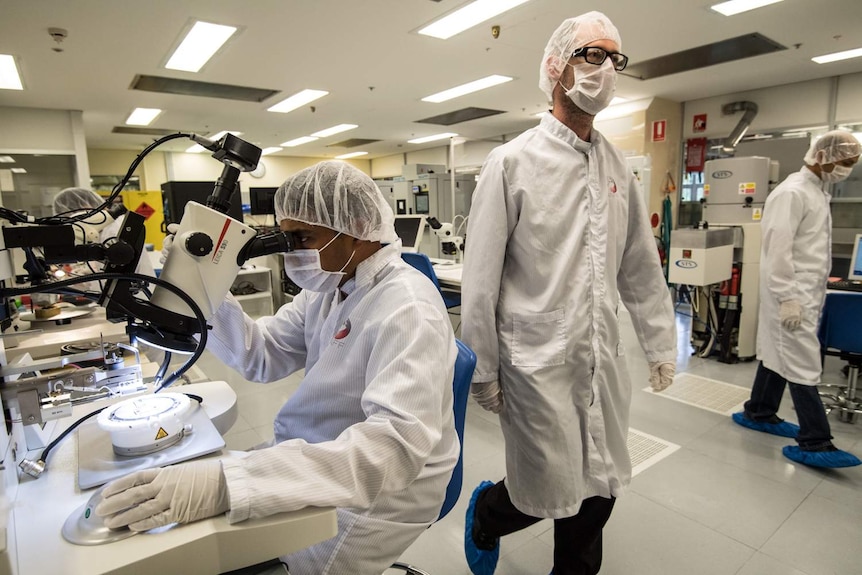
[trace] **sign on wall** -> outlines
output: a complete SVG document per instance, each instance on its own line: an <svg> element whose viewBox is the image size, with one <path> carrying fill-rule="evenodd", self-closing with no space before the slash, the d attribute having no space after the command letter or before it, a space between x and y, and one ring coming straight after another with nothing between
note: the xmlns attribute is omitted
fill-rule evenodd
<svg viewBox="0 0 862 575"><path fill-rule="evenodd" d="M667 121L663 119L663 120L652 121L652 142L664 142L666 138L666 133Z"/></svg>
<svg viewBox="0 0 862 575"><path fill-rule="evenodd" d="M705 132L707 127L707 114L699 114L693 116L693 132Z"/></svg>

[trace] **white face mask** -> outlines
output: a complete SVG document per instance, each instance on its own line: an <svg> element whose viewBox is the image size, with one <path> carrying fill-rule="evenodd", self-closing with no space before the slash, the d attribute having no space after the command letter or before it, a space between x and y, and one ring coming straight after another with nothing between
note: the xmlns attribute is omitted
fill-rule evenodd
<svg viewBox="0 0 862 575"><path fill-rule="evenodd" d="M843 181L848 178L852 171L852 168L834 164L832 172L826 172L821 170L821 181L829 183L835 183Z"/></svg>
<svg viewBox="0 0 862 575"><path fill-rule="evenodd" d="M285 274L300 288L316 292L330 292L338 288L345 274L343 270L347 267L355 254L355 249L349 259L338 272L327 271L321 268L320 253L342 234L340 232L319 250L315 249L302 249L284 253Z"/></svg>
<svg viewBox="0 0 862 575"><path fill-rule="evenodd" d="M594 116L609 105L615 94L616 73L610 58L598 66L587 64L572 66L575 79L574 85L569 89L565 93L576 106L585 112Z"/></svg>

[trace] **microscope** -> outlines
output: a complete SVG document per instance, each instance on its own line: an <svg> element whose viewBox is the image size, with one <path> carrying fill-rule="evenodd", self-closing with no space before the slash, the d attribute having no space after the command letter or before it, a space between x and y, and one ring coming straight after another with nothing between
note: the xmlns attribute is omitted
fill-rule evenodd
<svg viewBox="0 0 862 575"><path fill-rule="evenodd" d="M442 223L433 216L427 218L427 222L441 242L441 251L444 255L453 256L457 263L461 263L464 246L464 241L463 237L455 235L454 227L452 223Z"/></svg>
<svg viewBox="0 0 862 575"><path fill-rule="evenodd" d="M166 352L155 380L158 392L177 381L201 355L206 344L207 322L225 298L240 268L250 258L293 250L293 236L283 232L260 235L252 228L227 216L231 196L241 172L255 170L262 150L228 133L216 142L195 134L179 133L157 140L135 159L124 180L119 183L104 204L85 213L65 214L37 219L0 207L3 220L0 236L0 301L5 302L16 296L33 293L47 293L86 296L105 308L108 321L124 321L132 346L122 346L137 356L136 343L141 342ZM144 216L126 211L117 237L98 243L98 229L112 220L105 212L145 155L158 145L178 137L188 137L211 151L213 157L225 165L205 205L188 202L173 247L159 278L133 273L145 246ZM103 369L86 368L41 376L33 366L0 366L0 397L6 406L14 405L23 426L35 428L51 420L69 416L75 404L146 391L139 365L125 368L115 352L103 350L53 359L55 365L40 360L40 370L100 359ZM102 261L105 271L70 279L33 281L29 287L8 287L14 276L9 249L14 248L38 251L46 264ZM191 356L180 368L166 376L172 352ZM97 280L104 283L100 293L75 290L73 284ZM27 473L38 477L44 467L44 460L21 466ZM0 331L10 328L13 309L4 305L6 311L0 319ZM36 377L22 377L32 372Z"/></svg>

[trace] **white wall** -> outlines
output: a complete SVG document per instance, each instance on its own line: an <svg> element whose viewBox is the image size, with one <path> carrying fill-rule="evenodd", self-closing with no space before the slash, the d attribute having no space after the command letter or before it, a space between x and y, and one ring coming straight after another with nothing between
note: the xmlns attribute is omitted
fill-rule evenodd
<svg viewBox="0 0 862 575"><path fill-rule="evenodd" d="M759 110L750 127L749 132L813 127L862 121L862 72L835 78L827 78L689 101L684 104L683 138L699 137L718 138L728 135L738 123L741 113L725 116L721 115L721 107L725 104L737 101L752 101L758 105ZM706 132L693 132L693 116L707 113L707 127ZM832 98L836 96L835 117L830 118ZM833 96L833 86L837 81L837 94Z"/></svg>
<svg viewBox="0 0 862 575"><path fill-rule="evenodd" d="M89 186L89 171L82 116L82 112L73 110L54 110L30 108L0 107L0 153L19 154L74 155L76 160L76 185L81 186Z"/></svg>

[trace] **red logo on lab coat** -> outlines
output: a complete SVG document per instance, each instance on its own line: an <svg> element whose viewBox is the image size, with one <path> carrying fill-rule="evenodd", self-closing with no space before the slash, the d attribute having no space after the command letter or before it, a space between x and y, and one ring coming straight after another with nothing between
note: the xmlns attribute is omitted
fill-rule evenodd
<svg viewBox="0 0 862 575"><path fill-rule="evenodd" d="M334 340L340 340L346 337L349 333L351 328L351 324L348 318L342 325L339 329L334 336Z"/></svg>
<svg viewBox="0 0 862 575"><path fill-rule="evenodd" d="M609 177L608 180L608 184L609 190L612 194L617 192L617 187L614 179Z"/></svg>

